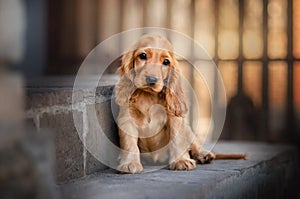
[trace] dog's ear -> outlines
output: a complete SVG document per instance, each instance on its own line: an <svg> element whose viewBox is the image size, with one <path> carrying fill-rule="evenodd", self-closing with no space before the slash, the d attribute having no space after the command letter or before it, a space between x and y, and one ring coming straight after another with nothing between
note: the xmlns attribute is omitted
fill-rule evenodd
<svg viewBox="0 0 300 199"><path fill-rule="evenodd" d="M116 87L115 92L116 90L115 96L116 94L116 103L121 106L123 106L127 105L131 96L135 89L135 87L133 83L134 73L134 51L129 51L122 55L122 61L121 65L118 70L118 72L120 76L120 80Z"/></svg>
<svg viewBox="0 0 300 199"><path fill-rule="evenodd" d="M128 50L130 51L125 52L122 57L122 62L120 67L119 67L117 72L118 72L120 76L126 75L124 74L130 75L130 71L131 73L133 68L134 55L134 51L132 50Z"/></svg>
<svg viewBox="0 0 300 199"><path fill-rule="evenodd" d="M175 58L174 61L174 69L173 67L170 69L167 86L166 91L166 95L167 109L168 113L175 116L182 117L187 113L188 109L187 101L184 95L184 94L181 83L181 74L178 67L178 63Z"/></svg>

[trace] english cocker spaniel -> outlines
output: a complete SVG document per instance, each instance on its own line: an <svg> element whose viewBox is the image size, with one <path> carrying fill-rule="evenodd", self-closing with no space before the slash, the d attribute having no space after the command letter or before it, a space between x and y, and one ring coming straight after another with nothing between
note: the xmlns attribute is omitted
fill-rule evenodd
<svg viewBox="0 0 300 199"><path fill-rule="evenodd" d="M138 173L143 171L140 155L147 154L155 162L168 162L170 170L193 170L196 166L196 162L203 163L208 163L216 157L213 153L202 150L201 145L200 136L193 132L189 126L184 123L184 117L188 111L187 101L182 88L181 79L178 63L173 52L172 46L168 40L162 36L153 34L149 34L141 37L131 49L122 56L122 63L118 70L120 76L120 80L116 87L116 102L120 107L120 111L118 117L118 123L121 151L120 158L120 163L118 169L121 173Z"/></svg>

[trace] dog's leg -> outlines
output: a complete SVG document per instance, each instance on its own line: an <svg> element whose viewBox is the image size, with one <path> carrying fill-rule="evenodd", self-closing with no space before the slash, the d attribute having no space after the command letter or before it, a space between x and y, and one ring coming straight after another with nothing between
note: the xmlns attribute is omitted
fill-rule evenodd
<svg viewBox="0 0 300 199"><path fill-rule="evenodd" d="M170 169L173 170L191 170L195 168L196 166L196 161L190 158L190 156L188 152L187 152L176 161L170 164Z"/></svg>
<svg viewBox="0 0 300 199"><path fill-rule="evenodd" d="M197 161L202 164L209 163L213 160L238 160L242 159L245 160L246 158L246 154L226 154L214 153L204 150L198 150L196 146L194 144L191 151L192 157L192 158L196 160Z"/></svg>
<svg viewBox="0 0 300 199"><path fill-rule="evenodd" d="M188 153L191 144L190 139L187 139L184 128L183 127L183 119L179 117L171 117L169 121L170 131L170 136L169 151L170 155L169 159L170 163L170 169L175 170L191 170L195 168L196 164L195 160L191 159L189 153Z"/></svg>
<svg viewBox="0 0 300 199"><path fill-rule="evenodd" d="M234 160L241 159L246 159L246 154L220 154L216 153L216 154L202 149L203 137L201 139L201 135L196 134L195 135L190 128L188 129L190 132L186 134L190 135L194 135L194 138L191 147L191 154L192 158L198 162L198 163L203 164L209 163L213 160L224 159L236 159Z"/></svg>
<svg viewBox="0 0 300 199"><path fill-rule="evenodd" d="M216 157L214 153L204 150L199 150L197 146L193 145L192 148L191 152L192 158L201 164L204 164L209 163L213 160L217 158Z"/></svg>
<svg viewBox="0 0 300 199"><path fill-rule="evenodd" d="M211 152L204 150L203 150L201 145L202 141L201 142L200 136L197 136L197 134L191 146L191 154L192 158L198 162L198 163L203 164L209 163L216 158L215 154Z"/></svg>
<svg viewBox="0 0 300 199"><path fill-rule="evenodd" d="M132 136L128 134L120 129L119 130L120 142L120 146L122 150L120 158L120 164L118 168L121 174L122 173L139 173L143 171L143 169L142 165L140 161L140 154L138 146L138 137L136 136ZM136 131L138 130L134 129L132 129Z"/></svg>
<svg viewBox="0 0 300 199"><path fill-rule="evenodd" d="M187 130L186 134L194 137L189 138L192 140L191 148L190 149L192 158L201 164L209 163L216 158L215 154L212 154L214 153L202 149L203 138L204 137L198 134L200 133L196 133L192 131L190 127L189 127L185 129Z"/></svg>

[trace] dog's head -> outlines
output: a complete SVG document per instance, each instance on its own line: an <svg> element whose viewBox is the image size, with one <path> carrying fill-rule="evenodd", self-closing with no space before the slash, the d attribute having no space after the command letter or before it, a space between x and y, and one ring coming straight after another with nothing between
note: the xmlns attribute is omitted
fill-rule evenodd
<svg viewBox="0 0 300 199"><path fill-rule="evenodd" d="M122 64L118 71L121 77L120 83L117 85L116 92L117 103L121 105L128 102L133 91L137 89L152 93L163 93L165 95L167 103L167 109L175 115L180 116L187 111L186 101L183 95L179 73L178 63L173 52L172 46L166 38L159 35L143 35L137 42L132 49L124 54L122 58Z"/></svg>
<svg viewBox="0 0 300 199"><path fill-rule="evenodd" d="M124 54L122 58L122 65L119 69L120 76L126 75L133 83L136 88L144 90L149 92L153 92L158 93L162 91L164 87L164 82L166 83L170 70L174 69L176 64L176 59L175 59L172 51L172 47L168 40L161 36L157 35L143 35L137 42L132 49Z"/></svg>

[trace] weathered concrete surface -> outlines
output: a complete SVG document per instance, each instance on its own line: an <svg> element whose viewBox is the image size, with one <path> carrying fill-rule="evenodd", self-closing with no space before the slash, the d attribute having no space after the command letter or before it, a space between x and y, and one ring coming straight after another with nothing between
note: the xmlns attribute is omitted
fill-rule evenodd
<svg viewBox="0 0 300 199"><path fill-rule="evenodd" d="M112 116L111 105L111 97L113 92L114 86L118 79L116 75L104 75L98 83L95 91L92 84L98 80L96 76L91 76L81 79L80 83L74 90L74 94L72 96L75 77L68 76L66 77L45 77L38 79L29 79L26 86L26 124L37 129L37 131L43 131L43 129L50 129L54 134L56 158L56 177L57 183L64 183L107 168L107 167L93 157L90 153L84 146L83 142L90 146L89 140L98 140L97 145L101 141L98 137L99 131L94 127L99 123L109 139L116 143L117 135L117 131L115 122ZM93 118L92 110L95 109L97 117ZM95 96L92 94L95 92Z"/></svg>
<svg viewBox="0 0 300 199"><path fill-rule="evenodd" d="M242 153L246 152L248 155L248 160L216 160L212 164L204 165L198 165L196 169L192 171L172 171L165 169L158 170L158 171L132 175L120 175L110 170L82 179L78 181L60 186L61 191L64 198L69 199L81 198L86 199L102 199L107 198L111 199L118 198L128 199L139 198L161 198L165 199L170 198L184 198L188 199L195 198L299 198L298 181L299 183L297 169L299 165L298 152L295 147L284 145L272 145L261 143L249 143L225 142L216 144L213 151L225 153Z"/></svg>

